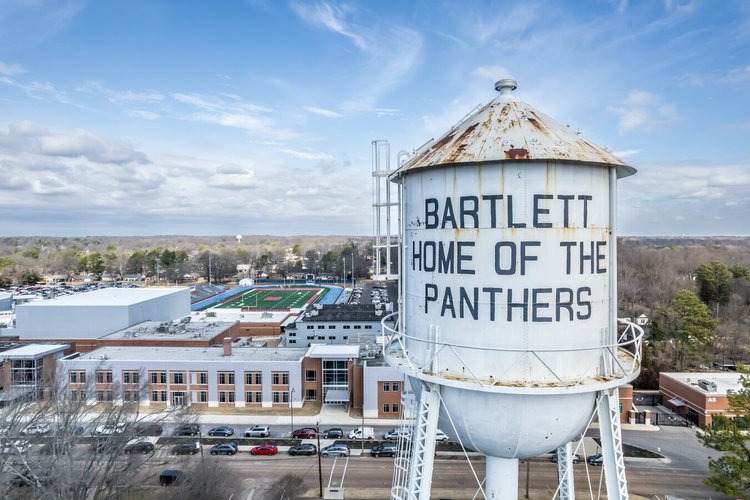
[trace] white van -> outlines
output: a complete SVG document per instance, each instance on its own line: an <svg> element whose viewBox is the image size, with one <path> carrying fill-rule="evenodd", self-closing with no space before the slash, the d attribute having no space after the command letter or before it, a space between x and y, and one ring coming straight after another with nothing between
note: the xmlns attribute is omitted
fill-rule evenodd
<svg viewBox="0 0 750 500"><path fill-rule="evenodd" d="M348 439L374 439L375 435L373 427L359 427L354 429L348 433Z"/></svg>

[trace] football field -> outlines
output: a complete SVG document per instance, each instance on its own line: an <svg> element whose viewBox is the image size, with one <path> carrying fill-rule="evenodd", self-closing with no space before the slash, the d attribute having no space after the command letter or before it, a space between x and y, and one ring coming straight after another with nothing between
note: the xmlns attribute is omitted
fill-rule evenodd
<svg viewBox="0 0 750 500"><path fill-rule="evenodd" d="M229 298L215 306L217 308L229 308L247 310L281 310L305 307L308 304L317 302L323 298L328 292L328 288L312 287L306 287L302 288L255 288L238 295Z"/></svg>

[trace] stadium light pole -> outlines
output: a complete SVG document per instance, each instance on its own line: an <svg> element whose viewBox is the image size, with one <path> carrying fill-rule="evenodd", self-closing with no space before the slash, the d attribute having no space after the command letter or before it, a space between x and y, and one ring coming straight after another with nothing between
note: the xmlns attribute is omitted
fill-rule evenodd
<svg viewBox="0 0 750 500"><path fill-rule="evenodd" d="M345 269L346 265L346 261L345 257L342 258L343 264L343 269L342 274L343 272L343 277L342 281L345 285L346 283L346 274Z"/></svg>

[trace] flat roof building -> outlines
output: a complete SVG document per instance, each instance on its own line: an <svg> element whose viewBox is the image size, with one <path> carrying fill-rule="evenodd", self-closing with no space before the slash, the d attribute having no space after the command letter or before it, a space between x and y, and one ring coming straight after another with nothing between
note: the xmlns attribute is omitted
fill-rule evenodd
<svg viewBox="0 0 750 500"><path fill-rule="evenodd" d="M73 295L66 295L47 300L35 301L16 306L16 328L14 334L23 340L30 339L91 339L100 337L145 321L171 321L190 315L190 288L168 288L164 287L144 288L121 288L111 287Z"/></svg>
<svg viewBox="0 0 750 500"><path fill-rule="evenodd" d="M662 396L662 404L695 425L711 425L713 416L720 415L731 417L737 416L729 411L728 392L743 389L740 381L741 373L735 372L661 372L659 376L659 390Z"/></svg>
<svg viewBox="0 0 750 500"><path fill-rule="evenodd" d="M286 324L284 342L287 347L304 346L310 346L317 343L341 344L350 343L362 335L373 336L381 335L381 321L388 313L383 305L363 304L332 304L328 305L316 304L309 308L292 323Z"/></svg>

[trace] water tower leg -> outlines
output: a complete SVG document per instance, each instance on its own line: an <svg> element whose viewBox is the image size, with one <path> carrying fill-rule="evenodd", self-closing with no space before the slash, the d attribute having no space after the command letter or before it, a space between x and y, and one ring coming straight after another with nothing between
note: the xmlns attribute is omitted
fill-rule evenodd
<svg viewBox="0 0 750 500"><path fill-rule="evenodd" d="M518 459L509 459L487 456L486 459L486 478L485 495L488 500L514 500L519 498L518 485Z"/></svg>
<svg viewBox="0 0 750 500"><path fill-rule="evenodd" d="M415 500L430 500L431 486L435 454L435 434L438 422L440 406L439 386L429 384L423 384L418 405L416 419L412 433L413 451L413 458L410 466L409 489L410 494L409 498Z"/></svg>
<svg viewBox="0 0 750 500"><path fill-rule="evenodd" d="M605 475L608 500L628 500L628 495L622 446L619 406L619 390L615 388L604 392L598 403L598 416L600 427L600 434L603 457L603 464Z"/></svg>
<svg viewBox="0 0 750 500"><path fill-rule="evenodd" d="M575 496L573 468L573 460L572 443L568 442L567 444L558 448L556 452L557 456L558 481L559 487L559 500L574 500Z"/></svg>

